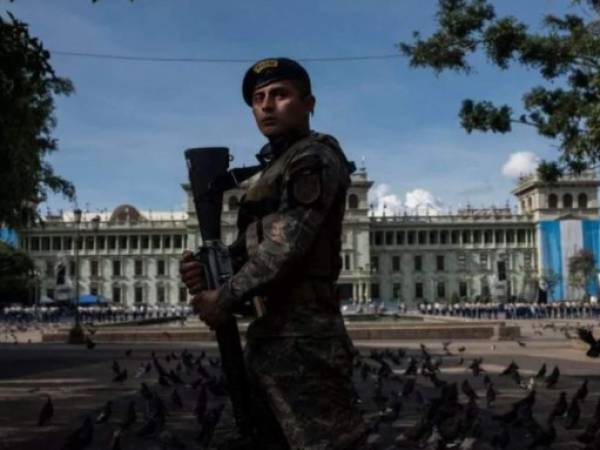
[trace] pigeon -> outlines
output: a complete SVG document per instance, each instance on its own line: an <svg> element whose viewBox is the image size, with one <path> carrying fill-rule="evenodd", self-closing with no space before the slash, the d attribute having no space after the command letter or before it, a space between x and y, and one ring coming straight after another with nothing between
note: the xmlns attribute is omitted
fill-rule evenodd
<svg viewBox="0 0 600 450"><path fill-rule="evenodd" d="M117 374L121 373L121 369L119 363L115 360L113 360L112 367L112 371L116 374Z"/></svg>
<svg viewBox="0 0 600 450"><path fill-rule="evenodd" d="M551 388L555 386L558 381L560 375L560 371L558 367L556 365L550 375L546 378L545 383L547 388Z"/></svg>
<svg viewBox="0 0 600 450"><path fill-rule="evenodd" d="M473 376L477 377L478 375L479 377L480 373L484 371L480 366L483 360L483 358L475 358L472 362L469 367L469 369L471 369Z"/></svg>
<svg viewBox="0 0 600 450"><path fill-rule="evenodd" d="M401 395L402 397L406 397L410 396L414 389L415 385L415 379L413 378L409 378L405 383L403 387Z"/></svg>
<svg viewBox="0 0 600 450"><path fill-rule="evenodd" d="M137 416L135 406L135 401L130 401L127 408L125 415L125 416L121 425L121 430L125 430L129 428L130 426L136 422L137 418Z"/></svg>
<svg viewBox="0 0 600 450"><path fill-rule="evenodd" d="M536 379L542 379L545 377L547 369L546 366L546 364L544 363L535 376Z"/></svg>
<svg viewBox="0 0 600 450"><path fill-rule="evenodd" d="M547 430L545 430L539 426L535 429L538 430L534 433L533 440L527 449L534 450L540 447L544 449L550 448L552 444L556 438L556 431L553 425L553 419L549 418L547 424Z"/></svg>
<svg viewBox="0 0 600 450"><path fill-rule="evenodd" d="M458 348L458 350L461 354L462 353L466 351L466 347L462 346Z"/></svg>
<svg viewBox="0 0 600 450"><path fill-rule="evenodd" d="M462 384L461 387L462 392L466 395L468 399L472 401L476 401L479 398L475 391L474 391L472 387L467 379L465 379Z"/></svg>
<svg viewBox="0 0 600 450"><path fill-rule="evenodd" d="M565 391L562 391L550 414L552 416L558 416L558 417L562 416L566 413L568 405L567 401L566 396L567 395Z"/></svg>
<svg viewBox="0 0 600 450"><path fill-rule="evenodd" d="M171 395L171 402L179 408L183 408L183 403L181 398L179 394L176 389L174 389Z"/></svg>
<svg viewBox="0 0 600 450"><path fill-rule="evenodd" d="M113 432L110 449L113 450L122 450L120 438L122 431L121 429L118 429Z"/></svg>
<svg viewBox="0 0 600 450"><path fill-rule="evenodd" d="M510 375L514 372L519 370L519 368L517 364L513 361L511 361L511 362L500 374L501 376L505 376Z"/></svg>
<svg viewBox="0 0 600 450"><path fill-rule="evenodd" d="M566 421L565 428L568 429L574 428L577 424L581 415L581 411L579 405L579 401L575 396L571 402L566 414Z"/></svg>
<svg viewBox="0 0 600 450"><path fill-rule="evenodd" d="M61 449L64 450L80 450L91 444L93 439L93 423L91 418L88 415L84 420L83 424L68 436L64 444Z"/></svg>
<svg viewBox="0 0 600 450"><path fill-rule="evenodd" d="M486 398L487 406L488 408L492 407L495 402L496 396L497 395L496 391L495 391L492 383L489 383L486 392Z"/></svg>
<svg viewBox="0 0 600 450"><path fill-rule="evenodd" d="M46 401L42 407L39 414L37 426L42 426L46 424L52 417L54 411L53 404L49 395L48 395Z"/></svg>
<svg viewBox="0 0 600 450"><path fill-rule="evenodd" d="M153 396L152 392L146 384L147 383L142 382L140 386L140 391L139 391L143 398L147 400L148 401L152 400Z"/></svg>
<svg viewBox="0 0 600 450"><path fill-rule="evenodd" d="M587 388L588 381L589 380L585 379L582 384L576 392L574 396L576 398L581 401L585 401L586 398L588 394L588 386Z"/></svg>
<svg viewBox="0 0 600 450"><path fill-rule="evenodd" d="M132 354L132 349L127 349L125 353L126 358L127 357L130 357Z"/></svg>
<svg viewBox="0 0 600 450"><path fill-rule="evenodd" d="M107 422L110 417L112 413L112 401L108 400L103 409L97 417L95 423L98 424Z"/></svg>
<svg viewBox="0 0 600 450"><path fill-rule="evenodd" d="M520 340L518 340L516 341L519 346L522 347L526 347L526 343Z"/></svg>
<svg viewBox="0 0 600 450"><path fill-rule="evenodd" d="M95 348L96 344L88 335L85 340L85 342L87 349L91 350Z"/></svg>
<svg viewBox="0 0 600 450"><path fill-rule="evenodd" d="M586 343L590 346L586 353L587 357L597 358L600 354L600 341L596 340L593 335L591 331L584 328L578 328L577 332L580 339L581 340Z"/></svg>
<svg viewBox="0 0 600 450"><path fill-rule="evenodd" d="M127 369L123 369L123 371L119 373L114 377L112 381L121 383L124 382L127 378Z"/></svg>

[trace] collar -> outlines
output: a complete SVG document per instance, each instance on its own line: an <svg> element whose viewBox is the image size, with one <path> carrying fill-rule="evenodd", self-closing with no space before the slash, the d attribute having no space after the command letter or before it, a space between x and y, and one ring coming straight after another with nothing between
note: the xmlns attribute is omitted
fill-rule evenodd
<svg viewBox="0 0 600 450"><path fill-rule="evenodd" d="M255 155L262 166L265 166L274 161L296 142L314 132L310 130L306 130L270 139L268 143L262 147L258 154Z"/></svg>

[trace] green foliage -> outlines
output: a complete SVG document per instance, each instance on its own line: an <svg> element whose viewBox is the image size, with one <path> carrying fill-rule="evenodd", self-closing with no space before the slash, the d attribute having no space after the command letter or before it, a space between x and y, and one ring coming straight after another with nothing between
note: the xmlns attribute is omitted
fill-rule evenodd
<svg viewBox="0 0 600 450"><path fill-rule="evenodd" d="M600 22L589 17L587 22L581 17L569 13L561 17L548 15L543 19L545 33L535 33L513 16L497 17L493 5L486 0L439 0L437 17L438 29L428 39L422 39L419 32L413 32L414 43L398 43L399 50L410 59L411 67L429 67L437 74L447 70L469 73L473 70L466 57L475 52L483 51L491 63L506 71L513 63L538 71L543 79L551 83L562 82L565 88L540 86L534 87L523 95L523 112L517 116L509 105L496 106L488 101L464 100L460 113L461 124L470 134L473 130L504 133L511 131L511 123L518 123L536 128L540 135L558 141L561 154L559 158L560 167L577 173L600 160ZM597 15L599 9L597 0L580 1L574 2L591 6Z"/></svg>
<svg viewBox="0 0 600 450"><path fill-rule="evenodd" d="M33 279L33 271L34 267L33 262L25 253L12 247L4 242L0 241L0 303L7 302L26 302L29 297L29 290L32 285Z"/></svg>
<svg viewBox="0 0 600 450"><path fill-rule="evenodd" d="M596 265L593 253L586 249L583 248L569 258L568 265L568 281L571 286L584 292L584 297L587 297L586 288L588 282L597 272Z"/></svg>
<svg viewBox="0 0 600 450"><path fill-rule="evenodd" d="M8 20L0 16L0 101L0 155L3 162L0 167L0 223L10 227L17 227L26 223L28 219L39 219L36 209L37 204L46 199L48 190L62 194L70 199L74 199L75 189L71 183L56 175L50 165L43 157L57 149L57 141L50 136L55 124L53 95L68 95L73 92L73 85L68 79L57 77L50 63L50 55L39 40L29 34L28 26L8 13Z"/></svg>

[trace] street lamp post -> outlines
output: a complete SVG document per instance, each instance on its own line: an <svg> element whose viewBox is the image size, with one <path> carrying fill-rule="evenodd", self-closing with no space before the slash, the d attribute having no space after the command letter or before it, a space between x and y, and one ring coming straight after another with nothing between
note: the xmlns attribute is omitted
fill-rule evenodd
<svg viewBox="0 0 600 450"><path fill-rule="evenodd" d="M79 285L79 226L81 222L82 211L77 207L74 211L75 237L74 247L75 267L75 321L74 325L69 334L69 343L76 344L83 343L84 339L84 334L80 323L79 304L79 295L80 297Z"/></svg>

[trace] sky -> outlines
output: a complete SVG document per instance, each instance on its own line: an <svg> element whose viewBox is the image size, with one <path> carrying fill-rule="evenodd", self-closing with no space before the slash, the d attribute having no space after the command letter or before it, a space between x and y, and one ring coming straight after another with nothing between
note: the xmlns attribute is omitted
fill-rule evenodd
<svg viewBox="0 0 600 450"><path fill-rule="evenodd" d="M74 95L56 98L58 150L47 157L57 173L75 184L78 204L85 211L105 211L127 202L142 210L183 211L186 197L180 185L188 180L183 153L186 148L218 145L229 147L235 159L233 165L255 164L254 156L265 142L241 96L241 81L251 62L218 63L133 61L66 56L56 52L73 52L166 58L206 58L254 61L266 57L284 56L300 60L309 72L317 102L311 128L336 136L349 158L365 168L374 185L370 199L378 213L394 212L426 210L444 212L465 206L484 207L517 204L510 192L518 175L533 170L538 160L558 158L556 142L540 137L529 127L516 128L509 134L466 133L459 125L458 112L464 97L508 104L520 113L522 93L544 81L533 71L517 68L504 72L488 64L482 54L470 58L476 70L470 76L448 72L436 76L431 70L410 68L406 57L356 61L303 61L312 58L400 54L394 44L410 41L414 29L427 36L435 29L436 0L222 0L217 3L193 0L100 0L96 3L84 0L0 0L0 15L8 11L29 24L31 34L40 38L52 55L51 63L59 75L71 79L75 86ZM492 1L499 15L512 14L537 29L545 13L582 12L568 0ZM50 195L41 212L73 209L73 204L59 195Z"/></svg>

